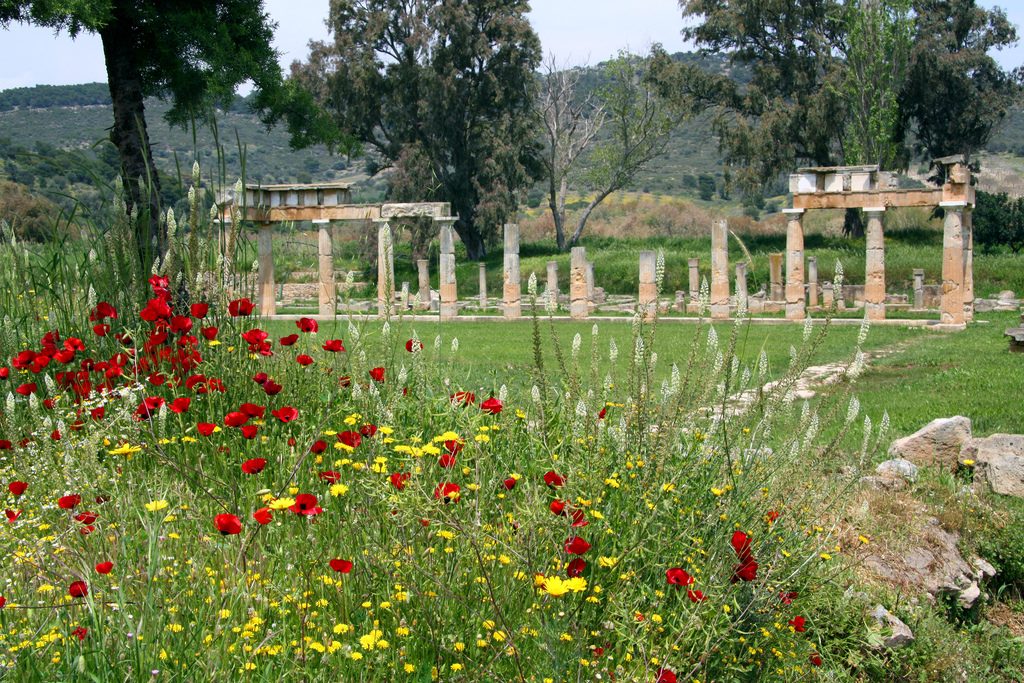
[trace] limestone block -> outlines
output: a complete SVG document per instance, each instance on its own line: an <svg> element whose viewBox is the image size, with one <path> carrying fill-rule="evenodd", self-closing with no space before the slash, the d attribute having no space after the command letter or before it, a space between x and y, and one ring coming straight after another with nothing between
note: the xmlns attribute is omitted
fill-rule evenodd
<svg viewBox="0 0 1024 683"><path fill-rule="evenodd" d="M930 465L934 464L951 466L956 463L962 447L972 436L971 419L961 416L942 418L934 420L913 434L894 441L888 451L890 456L903 458L917 465Z"/></svg>

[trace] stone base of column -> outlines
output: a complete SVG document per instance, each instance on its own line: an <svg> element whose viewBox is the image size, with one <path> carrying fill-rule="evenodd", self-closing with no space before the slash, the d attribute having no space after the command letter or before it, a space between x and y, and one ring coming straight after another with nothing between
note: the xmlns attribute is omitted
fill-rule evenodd
<svg viewBox="0 0 1024 683"><path fill-rule="evenodd" d="M455 319L458 313L456 283L447 283L440 286L440 305L439 314L442 321Z"/></svg>

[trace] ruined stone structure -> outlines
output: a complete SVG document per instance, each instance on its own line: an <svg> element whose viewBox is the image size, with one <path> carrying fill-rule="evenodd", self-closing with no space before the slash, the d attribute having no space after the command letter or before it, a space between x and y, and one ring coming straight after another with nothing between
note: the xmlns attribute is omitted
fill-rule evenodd
<svg viewBox="0 0 1024 683"><path fill-rule="evenodd" d="M519 242L519 229L517 224L505 224L503 236L504 248L503 277L503 300L504 318L509 319L518 319L521 315L521 284Z"/></svg>
<svg viewBox="0 0 1024 683"><path fill-rule="evenodd" d="M711 318L720 319L728 318L730 305L729 300L728 245L728 225L726 220L718 220L713 223L712 230L712 246L711 263L712 273L710 291L710 304Z"/></svg>

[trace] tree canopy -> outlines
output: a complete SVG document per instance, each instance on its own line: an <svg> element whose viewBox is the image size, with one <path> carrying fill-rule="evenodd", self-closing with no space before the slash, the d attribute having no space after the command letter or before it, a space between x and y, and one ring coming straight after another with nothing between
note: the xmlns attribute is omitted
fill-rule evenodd
<svg viewBox="0 0 1024 683"><path fill-rule="evenodd" d="M527 0L332 0L328 22L332 41L312 44L308 62L292 64L292 81L308 89L334 120L336 140L346 132L369 149L373 171L390 166L390 193L395 200L450 201L459 218L455 228L472 259L480 258L507 218L514 213L519 191L538 175L539 164L535 130L536 71L541 59L540 42L526 18Z"/></svg>

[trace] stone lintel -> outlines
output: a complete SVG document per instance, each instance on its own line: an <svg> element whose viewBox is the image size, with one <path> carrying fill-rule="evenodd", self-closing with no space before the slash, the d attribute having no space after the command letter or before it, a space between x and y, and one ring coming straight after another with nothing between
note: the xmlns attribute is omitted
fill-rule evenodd
<svg viewBox="0 0 1024 683"><path fill-rule="evenodd" d="M801 208L785 208L787 209L782 209L782 213L788 215L800 215L805 213L805 209Z"/></svg>
<svg viewBox="0 0 1024 683"><path fill-rule="evenodd" d="M879 207L866 207L861 210L865 213L884 213L887 207L881 206Z"/></svg>

